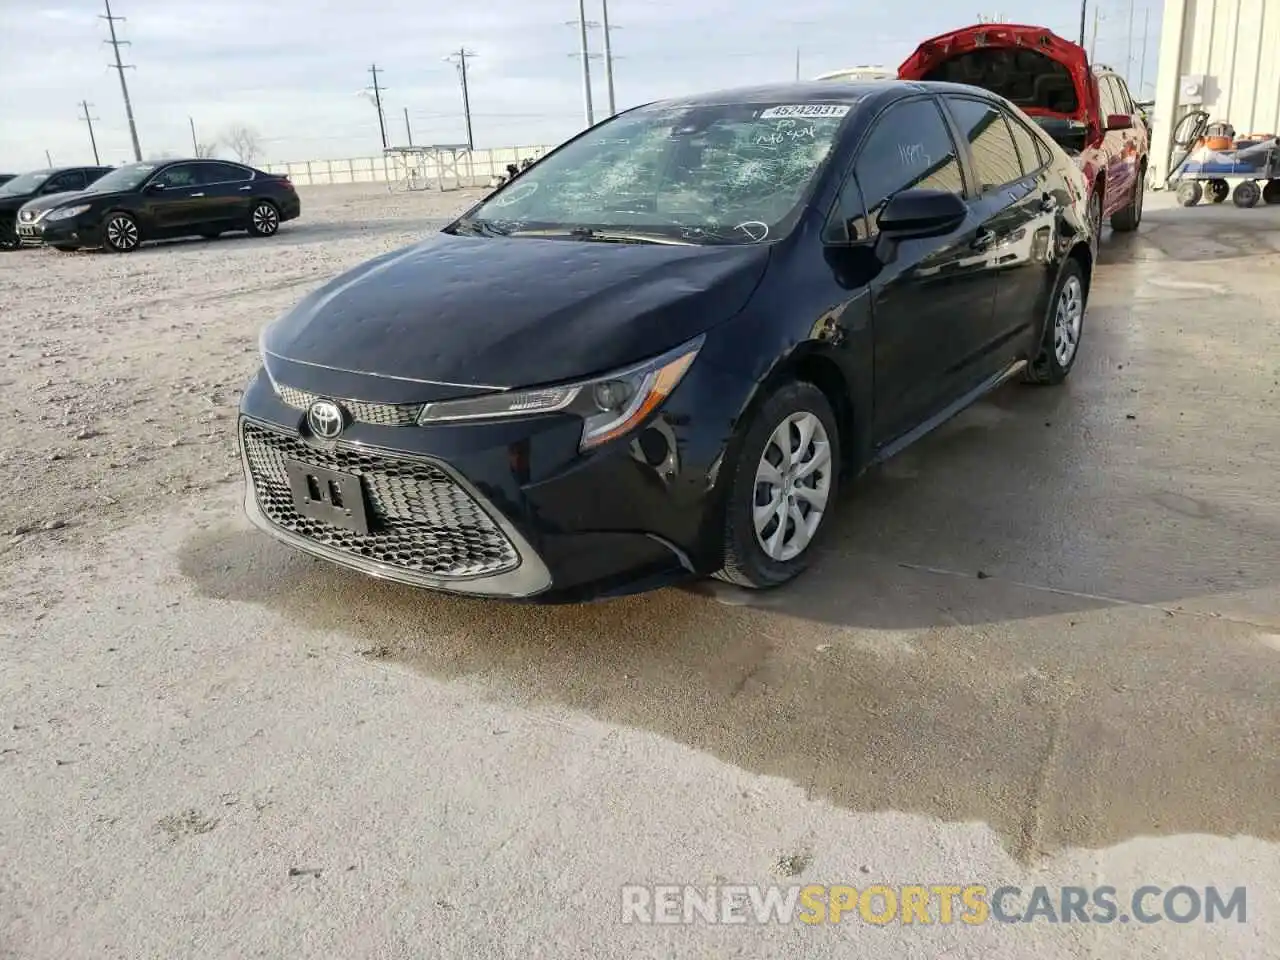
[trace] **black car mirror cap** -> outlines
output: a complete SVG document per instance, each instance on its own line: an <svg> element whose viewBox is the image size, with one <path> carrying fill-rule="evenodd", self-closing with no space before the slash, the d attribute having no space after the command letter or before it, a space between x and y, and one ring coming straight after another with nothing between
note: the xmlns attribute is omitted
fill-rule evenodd
<svg viewBox="0 0 1280 960"><path fill-rule="evenodd" d="M150 183L146 188L146 192L153 193L163 192L166 188L165 184L156 182L158 183Z"/></svg>
<svg viewBox="0 0 1280 960"><path fill-rule="evenodd" d="M950 191L927 189L912 189L900 193L891 198L877 218L880 235L890 240L916 239L942 236L952 232L963 224L968 215L968 206L963 198Z"/></svg>
<svg viewBox="0 0 1280 960"><path fill-rule="evenodd" d="M1126 131L1134 128L1133 117L1123 114L1112 114L1107 117L1106 126L1106 132Z"/></svg>

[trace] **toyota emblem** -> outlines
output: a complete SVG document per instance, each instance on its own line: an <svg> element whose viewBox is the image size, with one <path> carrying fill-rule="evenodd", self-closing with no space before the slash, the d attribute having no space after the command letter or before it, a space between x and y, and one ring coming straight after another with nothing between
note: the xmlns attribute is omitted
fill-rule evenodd
<svg viewBox="0 0 1280 960"><path fill-rule="evenodd" d="M313 434L321 438L331 440L337 438L344 428L344 416L342 410L336 403L326 400L318 400L311 404L307 413L307 423Z"/></svg>

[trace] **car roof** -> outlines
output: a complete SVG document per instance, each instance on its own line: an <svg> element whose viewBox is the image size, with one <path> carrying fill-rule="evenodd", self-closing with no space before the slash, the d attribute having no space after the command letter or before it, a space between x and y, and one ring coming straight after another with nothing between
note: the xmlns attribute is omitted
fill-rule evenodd
<svg viewBox="0 0 1280 960"><path fill-rule="evenodd" d="M801 102L856 103L868 97L914 85L908 81L881 80L817 80L726 88L689 96L670 98L655 102L688 105L710 105L730 103L742 103L746 104L789 101Z"/></svg>

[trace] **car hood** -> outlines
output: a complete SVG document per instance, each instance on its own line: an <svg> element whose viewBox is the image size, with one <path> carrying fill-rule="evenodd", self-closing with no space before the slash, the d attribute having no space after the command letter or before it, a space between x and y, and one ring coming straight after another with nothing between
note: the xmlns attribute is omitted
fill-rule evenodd
<svg viewBox="0 0 1280 960"><path fill-rule="evenodd" d="M1089 115L1088 105L1094 101L1092 79L1086 49L1041 26L1005 24L977 24L924 40L899 68L898 77L905 80L937 80L964 83L987 89L1011 101L1029 115L1085 120ZM1062 109L1064 96L1074 100L1074 109Z"/></svg>
<svg viewBox="0 0 1280 960"><path fill-rule="evenodd" d="M442 399L481 389L517 387L565 381L613 369L658 354L693 337L740 311L761 279L769 254L767 245L712 245L626 244L538 238L477 238L438 234L420 244L371 260L317 289L263 332L262 346L268 371L277 381L341 396L356 396L386 402Z"/></svg>
<svg viewBox="0 0 1280 960"><path fill-rule="evenodd" d="M60 193L43 195L20 205L23 209L38 214L62 206L78 202L85 202L102 198L108 195L101 193L94 193L87 191L70 191Z"/></svg>

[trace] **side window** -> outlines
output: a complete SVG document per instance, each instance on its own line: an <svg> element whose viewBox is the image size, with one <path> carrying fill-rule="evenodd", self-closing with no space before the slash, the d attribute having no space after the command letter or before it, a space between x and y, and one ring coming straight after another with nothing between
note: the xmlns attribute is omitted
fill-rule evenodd
<svg viewBox="0 0 1280 960"><path fill-rule="evenodd" d="M964 98L946 97L947 101L963 136L968 140L977 178L982 191L997 188L1021 179L1023 174L1013 136L1002 112L986 102Z"/></svg>
<svg viewBox="0 0 1280 960"><path fill-rule="evenodd" d="M860 240L876 234L876 220L885 203L897 193L914 188L943 190L964 194L964 185L956 148L938 106L932 99L920 99L897 104L880 116L859 150L853 173L857 183L847 182L841 197L841 222L835 229L842 234L846 224L852 234L849 240ZM857 199L859 186L865 206Z"/></svg>
<svg viewBox="0 0 1280 960"><path fill-rule="evenodd" d="M245 168L234 164L218 162L208 162L201 164L201 182L207 184L249 181L252 177L252 173Z"/></svg>
<svg viewBox="0 0 1280 960"><path fill-rule="evenodd" d="M1125 112L1116 101L1115 90L1110 77L1104 75L1097 78L1100 95L1100 106L1104 123L1108 115Z"/></svg>
<svg viewBox="0 0 1280 960"><path fill-rule="evenodd" d="M1126 84L1118 75L1111 75L1110 79L1114 86L1115 93L1115 97L1118 107L1118 112L1131 115L1137 112L1131 98Z"/></svg>
<svg viewBox="0 0 1280 960"><path fill-rule="evenodd" d="M155 182L169 188L173 188L193 186L199 183L197 176L195 165L191 164L178 164L163 171L157 178Z"/></svg>
<svg viewBox="0 0 1280 960"><path fill-rule="evenodd" d="M1021 168L1024 175L1028 175L1037 171L1047 163L1047 151L1031 131L1017 118L1006 115L1006 120L1011 130L1021 164Z"/></svg>
<svg viewBox="0 0 1280 960"><path fill-rule="evenodd" d="M85 185L85 179L83 173L79 171L66 171L49 179L43 187L43 192L48 193L75 191L83 189Z"/></svg>

